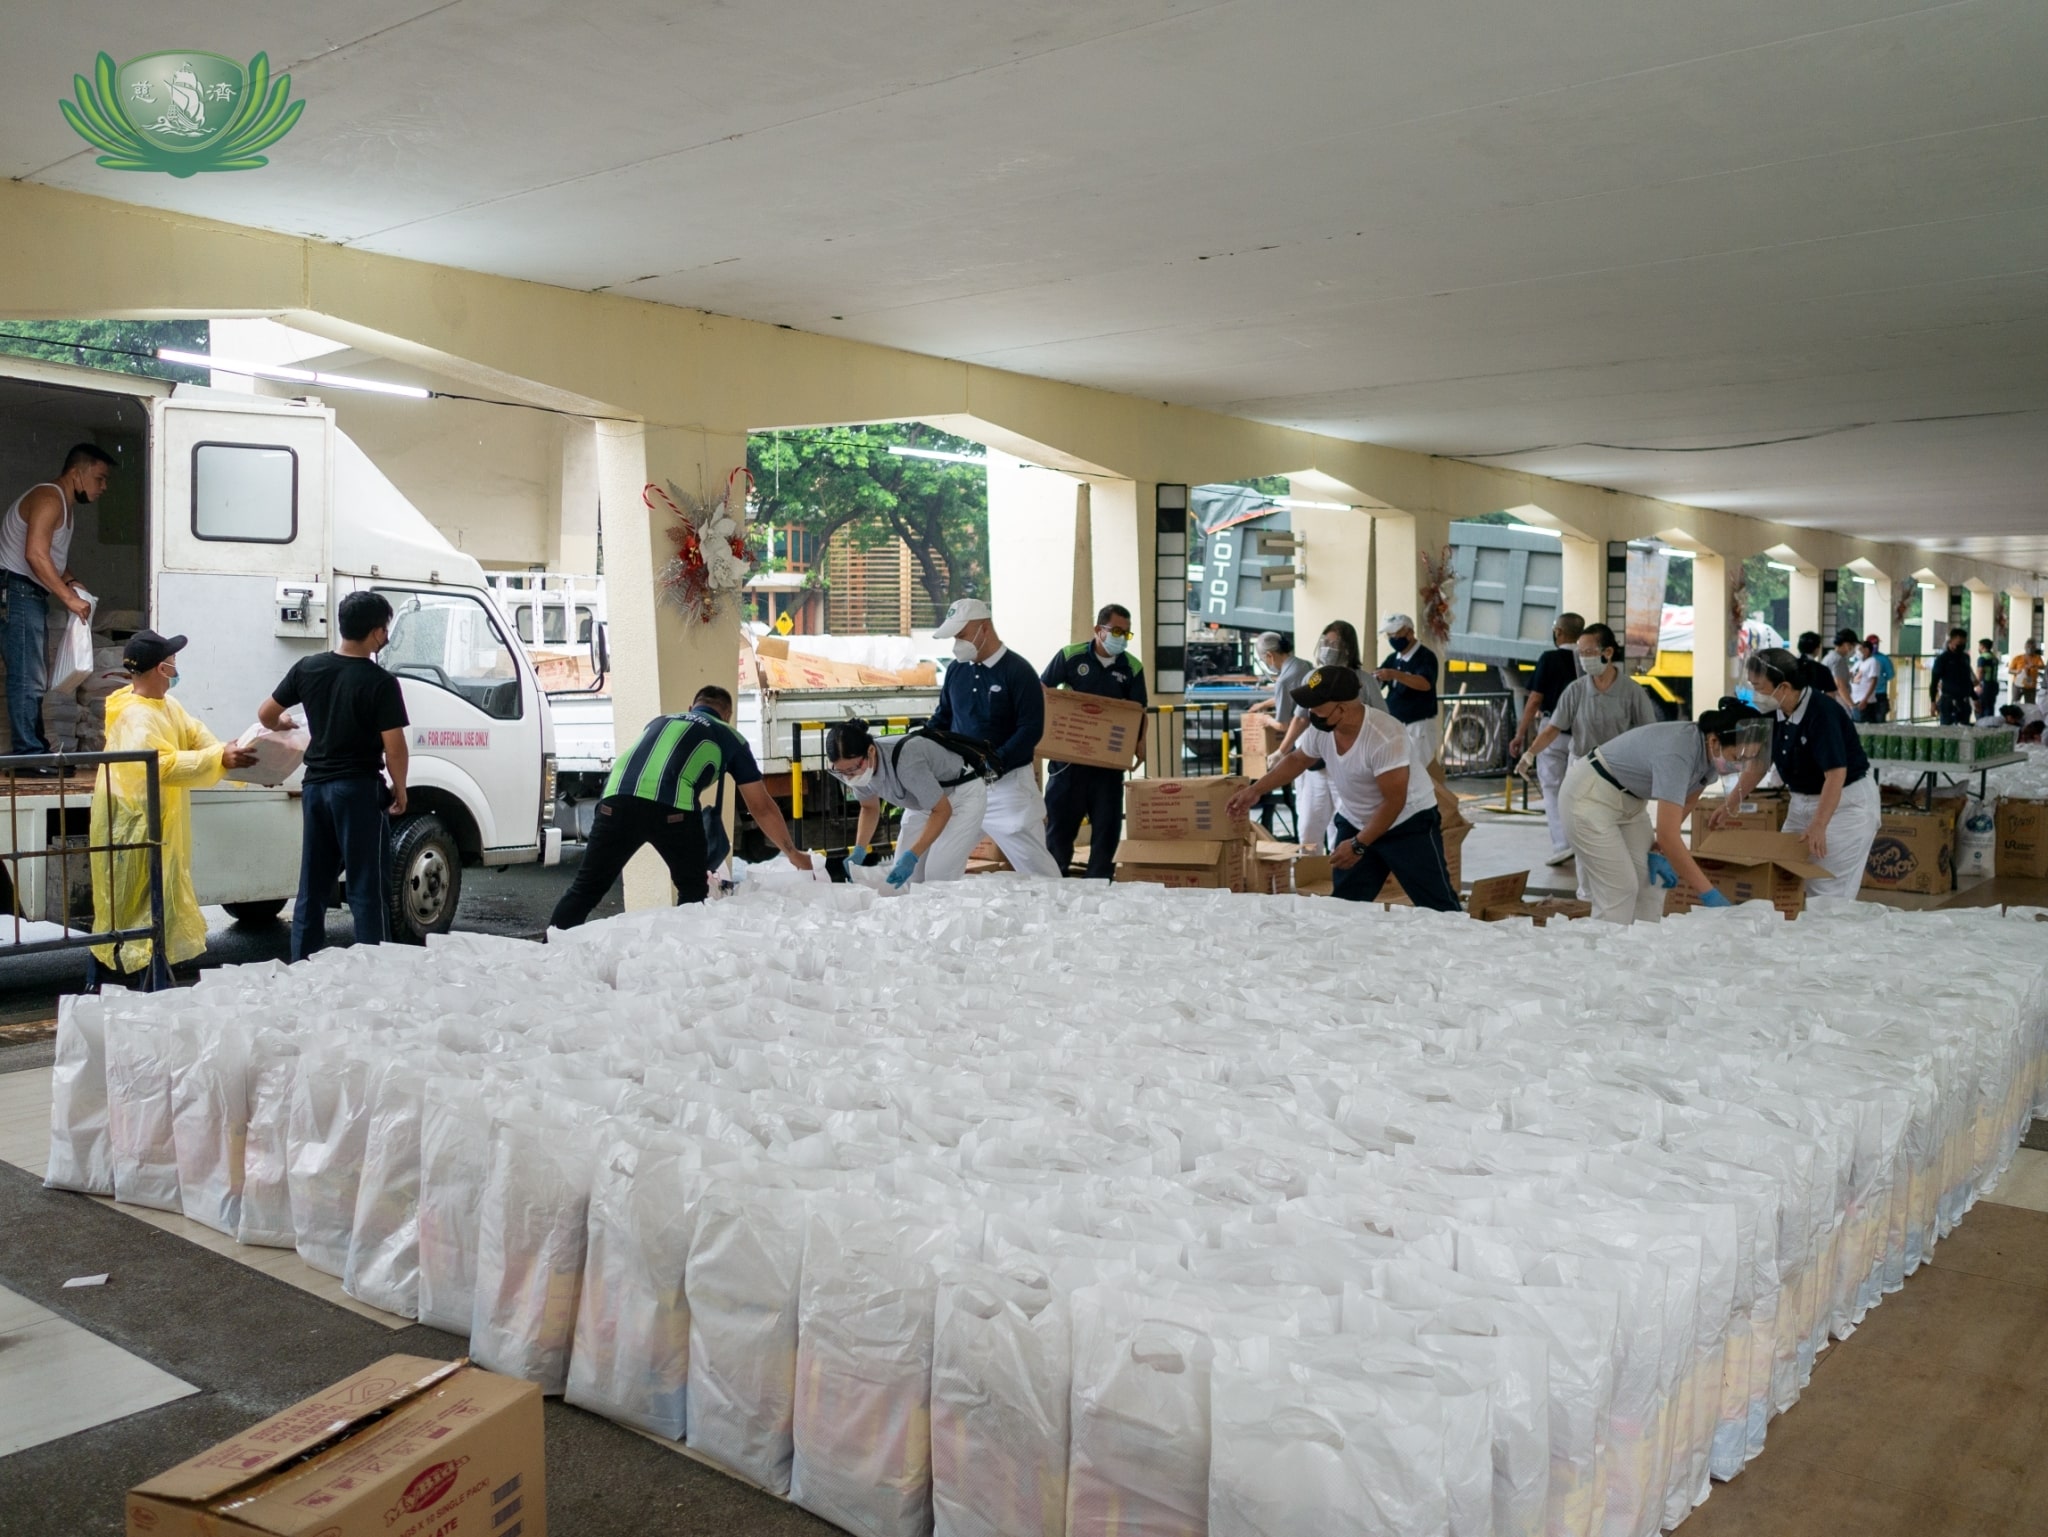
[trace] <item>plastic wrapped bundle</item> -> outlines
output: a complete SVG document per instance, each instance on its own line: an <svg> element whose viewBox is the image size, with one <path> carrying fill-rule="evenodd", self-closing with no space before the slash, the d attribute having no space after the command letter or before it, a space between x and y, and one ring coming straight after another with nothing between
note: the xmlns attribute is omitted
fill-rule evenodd
<svg viewBox="0 0 2048 1537"><path fill-rule="evenodd" d="M418 1206L418 1238L420 1261L419 1322L466 1338L472 1328L477 1269L478 1215L490 1166L491 1119L482 1082L465 1078L430 1078L424 1086L421 1140L421 1185Z"/></svg>
<svg viewBox="0 0 2048 1537"><path fill-rule="evenodd" d="M339 1278L345 1273L357 1194L368 1135L372 1062L366 1043L350 1037L309 1046L301 1053L287 1123L289 1153L288 1182L297 1252L310 1266Z"/></svg>
<svg viewBox="0 0 2048 1537"><path fill-rule="evenodd" d="M476 1283L469 1351L478 1366L539 1384L545 1394L558 1395L565 1390L584 1264L589 1200L599 1141L587 1118L550 1106L537 1118L524 1106L492 1120L489 1170L480 1204Z"/></svg>
<svg viewBox="0 0 2048 1537"><path fill-rule="evenodd" d="M815 1208L809 1215L800 1283L791 1499L860 1537L921 1537L931 1530L931 1384L936 1262L957 1253L958 1231L911 1219L906 1209L882 1216L877 1202Z"/></svg>
<svg viewBox="0 0 2048 1537"><path fill-rule="evenodd" d="M114 1195L108 1125L108 1099L103 1000L97 997L67 994L59 998L52 1091L51 1140L45 1185L100 1195Z"/></svg>
<svg viewBox="0 0 2048 1537"><path fill-rule="evenodd" d="M229 1023L197 1043L192 1060L175 1075L172 1086L173 1139L179 1166L180 1206L184 1216L233 1237L239 1232L244 1182L244 1153L247 1134L247 1039L239 1027Z"/></svg>
<svg viewBox="0 0 2048 1537"><path fill-rule="evenodd" d="M598 1163L590 1201L586 1257L565 1394L568 1402L656 1435L680 1441L686 1434L690 1315L683 1284L695 1226L696 1204L709 1178L698 1168L699 1150L687 1139L654 1134L642 1140L615 1139Z"/></svg>
<svg viewBox="0 0 2048 1537"><path fill-rule="evenodd" d="M290 1141L288 1119L297 1079L299 1047L295 1039L279 1029L258 1029L248 1042L244 1095L247 1113L243 1155L243 1187L236 1237L241 1244L286 1248L296 1247L297 1236L292 1217L289 1184Z"/></svg>
<svg viewBox="0 0 2048 1537"><path fill-rule="evenodd" d="M176 1074L196 1052L196 1043L175 1013L165 1020L133 1005L109 1009L105 1016L111 1171L117 1198L124 1203L175 1212L181 1211L171 1089Z"/></svg>
<svg viewBox="0 0 2048 1537"><path fill-rule="evenodd" d="M388 1059L372 1075L366 1146L343 1278L345 1290L357 1299L403 1317L417 1318L419 1305L419 1261L418 1212L425 1081L438 1068L452 1067L455 1062L402 1054Z"/></svg>
<svg viewBox="0 0 2048 1537"><path fill-rule="evenodd" d="M936 1299L931 1396L934 1537L1061 1537L1065 1530L1071 1374L1069 1307L1044 1271L1020 1262L1007 1269L963 1264L943 1268Z"/></svg>

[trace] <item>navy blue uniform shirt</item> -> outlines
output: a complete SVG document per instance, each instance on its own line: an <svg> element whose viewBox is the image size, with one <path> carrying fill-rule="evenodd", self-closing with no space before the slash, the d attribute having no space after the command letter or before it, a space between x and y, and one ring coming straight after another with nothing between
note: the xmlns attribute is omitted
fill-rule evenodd
<svg viewBox="0 0 2048 1537"><path fill-rule="evenodd" d="M1031 763L1044 727L1044 701L1039 676L1027 661L1005 647L988 663L953 661L945 671L939 703L929 720L929 726L987 743L995 752L999 768L1006 773Z"/></svg>
<svg viewBox="0 0 2048 1537"><path fill-rule="evenodd" d="M1836 768L1846 769L1845 785L1859 782L1868 772L1868 762L1856 729L1845 710L1832 697L1809 688L1792 716L1778 716L1773 725L1772 762L1788 789L1798 794L1817 795L1823 791L1825 773Z"/></svg>
<svg viewBox="0 0 2048 1537"><path fill-rule="evenodd" d="M1429 687L1419 690L1400 683L1386 683L1387 710L1403 724L1434 718L1438 713L1438 659L1429 647L1418 644L1409 659L1404 661L1399 652L1390 652L1379 666L1428 679Z"/></svg>
<svg viewBox="0 0 2048 1537"><path fill-rule="evenodd" d="M1077 692L1135 702L1143 706L1149 701L1141 662L1128 651L1106 661L1096 652L1092 640L1065 647L1044 670L1041 680L1046 688L1066 687Z"/></svg>

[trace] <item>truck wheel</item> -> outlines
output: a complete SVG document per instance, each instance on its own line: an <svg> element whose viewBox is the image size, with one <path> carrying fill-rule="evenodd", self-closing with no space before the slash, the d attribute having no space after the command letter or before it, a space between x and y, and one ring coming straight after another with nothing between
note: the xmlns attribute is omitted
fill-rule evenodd
<svg viewBox="0 0 2048 1537"><path fill-rule="evenodd" d="M393 941L423 945L428 934L449 932L459 904L462 875L461 854L454 838L438 817L428 812L401 818L393 834L389 929Z"/></svg>
<svg viewBox="0 0 2048 1537"><path fill-rule="evenodd" d="M258 926L274 922L280 917L285 905L285 899L271 899L223 904L225 910L235 923L242 925Z"/></svg>

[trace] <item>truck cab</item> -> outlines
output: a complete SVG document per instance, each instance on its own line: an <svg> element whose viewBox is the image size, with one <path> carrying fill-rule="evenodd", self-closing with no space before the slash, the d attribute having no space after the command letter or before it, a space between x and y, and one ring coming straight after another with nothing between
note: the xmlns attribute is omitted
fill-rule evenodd
<svg viewBox="0 0 2048 1537"><path fill-rule="evenodd" d="M453 924L464 867L558 859L560 839L543 826L552 800L553 728L547 698L475 560L454 548L335 424L333 410L316 399L280 399L7 359L0 374L0 466L22 483L0 501L53 474L67 440L110 443L121 462L105 506L79 521L71 562L100 600L96 645L114 646L141 626L190 637L178 700L224 741L237 737L254 721L256 708L296 660L333 647L335 607L348 592L374 588L394 606L389 644L378 660L399 678L410 721L409 811L393 825L392 937L418 941ZM245 920L274 916L297 891L301 809L296 775L277 789L228 783L193 795L193 875L199 898ZM32 830L27 839L70 834L69 824ZM95 746L83 724L73 749Z"/></svg>

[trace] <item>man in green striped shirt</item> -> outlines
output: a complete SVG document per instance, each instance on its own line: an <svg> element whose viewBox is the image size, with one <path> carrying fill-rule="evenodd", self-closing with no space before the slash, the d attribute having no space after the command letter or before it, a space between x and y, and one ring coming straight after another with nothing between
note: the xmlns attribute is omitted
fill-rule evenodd
<svg viewBox="0 0 2048 1537"><path fill-rule="evenodd" d="M631 750L615 758L577 874L551 916L550 927L569 930L582 924L611 888L632 856L650 843L665 862L681 903L703 902L708 894L707 849L704 818L720 778L728 773L764 834L800 869L811 869L810 856L797 848L779 808L765 788L761 771L746 741L731 727L734 699L723 687L705 686L685 714L659 717L649 724Z"/></svg>

